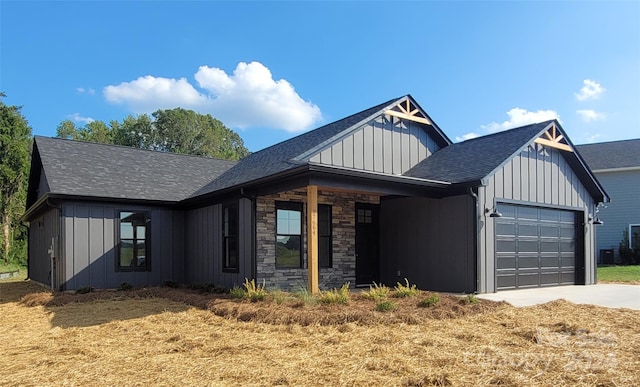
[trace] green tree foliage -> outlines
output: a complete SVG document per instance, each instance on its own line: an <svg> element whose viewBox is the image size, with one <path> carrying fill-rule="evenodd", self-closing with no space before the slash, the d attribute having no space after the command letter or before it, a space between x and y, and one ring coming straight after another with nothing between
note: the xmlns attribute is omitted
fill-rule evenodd
<svg viewBox="0 0 640 387"><path fill-rule="evenodd" d="M0 248L1 258L6 262L13 262L26 263L26 231L19 223L19 218L24 209L26 197L26 188L28 177L30 161L31 137L31 129L21 112L21 107L5 105L0 99L0 223L2 227ZM5 93L0 93L0 97L5 97Z"/></svg>
<svg viewBox="0 0 640 387"><path fill-rule="evenodd" d="M159 110L153 113L150 118L147 114L126 117L122 122L112 121L107 125L101 121L94 121L83 127L78 127L69 120L63 121L57 126L57 137L94 142L128 146L145 149L203 156L225 159L237 160L249 154L242 140L238 134L210 115L199 114L191 110L177 108L168 110Z"/></svg>

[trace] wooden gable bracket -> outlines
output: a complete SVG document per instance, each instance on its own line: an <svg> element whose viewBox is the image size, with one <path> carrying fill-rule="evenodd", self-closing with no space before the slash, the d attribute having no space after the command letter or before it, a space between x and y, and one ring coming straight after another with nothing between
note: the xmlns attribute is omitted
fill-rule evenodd
<svg viewBox="0 0 640 387"><path fill-rule="evenodd" d="M557 128L556 124L552 123L548 129L543 135L538 138L534 140L535 143L570 152L573 152L573 148L566 143L566 139L564 137Z"/></svg>
<svg viewBox="0 0 640 387"><path fill-rule="evenodd" d="M408 97L406 100L389 109L384 112L384 114L429 125L434 126L432 122L415 106L411 102Z"/></svg>

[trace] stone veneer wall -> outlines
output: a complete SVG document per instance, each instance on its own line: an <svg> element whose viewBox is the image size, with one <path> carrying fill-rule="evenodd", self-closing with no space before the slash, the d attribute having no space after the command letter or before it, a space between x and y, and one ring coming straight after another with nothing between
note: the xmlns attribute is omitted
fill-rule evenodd
<svg viewBox="0 0 640 387"><path fill-rule="evenodd" d="M306 188L271 195L258 197L256 201L257 271L257 283L265 282L267 288L293 291L308 287L308 276L306 248L307 229ZM355 202L378 204L380 200L379 195L369 194L326 191L320 189L318 193L318 204L332 205L332 246L333 250L332 268L319 268L319 281L320 289L340 288L344 283L349 282L351 286L355 286ZM294 201L303 203L303 267L295 269L276 269L275 264L276 238L276 214L275 201Z"/></svg>

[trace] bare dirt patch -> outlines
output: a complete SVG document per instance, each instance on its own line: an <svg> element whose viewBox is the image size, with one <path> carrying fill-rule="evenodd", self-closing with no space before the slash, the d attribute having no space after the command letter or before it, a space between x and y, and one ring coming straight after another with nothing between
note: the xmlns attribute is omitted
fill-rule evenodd
<svg viewBox="0 0 640 387"><path fill-rule="evenodd" d="M583 385L619 386L640 384L640 312L622 309L610 309L558 301L534 307L514 308L507 304L451 305L442 309L452 311L453 315L428 315L435 312L416 307L416 299L397 299L398 307L394 312L373 312L373 301L353 297L349 305L300 305L272 302L254 303L237 301L224 297L161 289L126 292L99 292L71 297L46 296L39 288L20 287L19 291L0 282L0 334L6 342L0 349L0 386L47 385L392 385L409 386L446 385ZM278 316L287 313L336 316L323 323L322 317L310 318ZM404 304L419 316L411 320ZM244 313L250 313L252 318L242 322ZM352 315L359 316L357 321L349 322Z"/></svg>

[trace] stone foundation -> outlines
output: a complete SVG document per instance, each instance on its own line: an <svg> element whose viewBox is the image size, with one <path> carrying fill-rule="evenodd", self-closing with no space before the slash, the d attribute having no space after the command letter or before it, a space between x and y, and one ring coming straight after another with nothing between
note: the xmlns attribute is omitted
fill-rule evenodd
<svg viewBox="0 0 640 387"><path fill-rule="evenodd" d="M256 201L256 228L257 244L256 248L257 262L257 283L265 282L267 289L280 289L290 291L294 291L307 288L308 283L307 254L307 229L306 188L258 197ZM378 204L380 199L378 195L372 194L355 193L328 191L319 189L318 196L318 204L332 205L332 268L319 268L319 285L321 290L341 287L345 283L349 282L352 288L355 284L355 202ZM275 201L291 201L303 203L303 217L302 221L303 235L303 263L301 268L295 268L277 269L275 264L276 240L276 214Z"/></svg>

